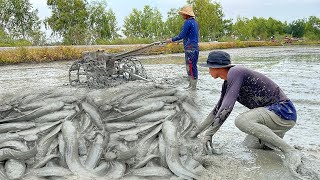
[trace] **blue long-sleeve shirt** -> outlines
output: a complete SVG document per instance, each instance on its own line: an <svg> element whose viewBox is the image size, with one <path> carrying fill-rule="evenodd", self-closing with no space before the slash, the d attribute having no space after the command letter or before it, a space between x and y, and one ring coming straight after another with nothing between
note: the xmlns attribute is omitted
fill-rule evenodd
<svg viewBox="0 0 320 180"><path fill-rule="evenodd" d="M183 39L184 49L193 48L197 48L198 50L198 25L196 21L193 17L188 18L190 19L185 20L183 27L179 35L176 36L172 38L173 43L175 41L177 41Z"/></svg>
<svg viewBox="0 0 320 180"><path fill-rule="evenodd" d="M212 112L215 116L215 120L222 124L227 118L231 112L233 108L236 101L250 109L261 107L264 107L272 111L282 118L287 120L291 120L295 121L297 117L295 108L292 103L287 97L277 84L270 79L264 75L258 72L251 70L239 65L231 68L230 69L227 76L227 80L223 83L220 99Z"/></svg>

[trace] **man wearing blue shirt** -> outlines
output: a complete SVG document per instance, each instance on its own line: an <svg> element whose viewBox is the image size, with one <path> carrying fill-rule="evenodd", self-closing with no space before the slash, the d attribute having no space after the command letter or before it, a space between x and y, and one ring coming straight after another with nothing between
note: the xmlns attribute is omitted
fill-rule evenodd
<svg viewBox="0 0 320 180"><path fill-rule="evenodd" d="M261 147L266 145L280 149L285 155L284 163L293 173L297 173L296 171L301 162L301 153L282 139L287 131L294 127L296 123L297 117L296 111L294 105L277 84L266 76L260 73L240 65L232 65L230 59L230 55L223 51L213 51L208 55L207 63L200 66L209 67L209 72L213 78L220 78L224 80L222 87L220 98L212 111L208 116L197 128L190 136L193 138L206 129L208 129L204 137L205 149L209 154L212 149L212 137L218 130L225 121L233 109L236 101L250 109L250 110L239 115L235 121L235 125L242 131L248 134L248 137L255 138L260 141Z"/></svg>
<svg viewBox="0 0 320 180"><path fill-rule="evenodd" d="M185 21L182 29L179 35L176 36L172 38L167 39L166 42L169 43L177 41L183 39L183 42L185 54L186 68L188 76L189 86L186 88L191 88L192 90L196 90L197 83L198 77L198 72L197 65L199 53L198 40L198 25L195 19L195 15L193 11L191 6L184 6L179 13L181 15Z"/></svg>

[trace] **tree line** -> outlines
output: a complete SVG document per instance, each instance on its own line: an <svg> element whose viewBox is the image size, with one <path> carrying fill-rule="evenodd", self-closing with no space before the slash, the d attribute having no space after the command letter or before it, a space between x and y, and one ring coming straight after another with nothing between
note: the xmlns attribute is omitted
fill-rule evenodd
<svg viewBox="0 0 320 180"><path fill-rule="evenodd" d="M128 16L124 19L123 26L119 28L114 11L108 7L107 0L97 0L93 1L83 0L47 0L47 5L51 11L51 16L46 18L42 22L38 15L38 10L33 8L29 0L0 0L0 45L18 45L22 44L35 45L43 45L48 43L46 39L45 32L41 31L41 26L51 30L53 36L57 38L60 44L71 45L107 44L111 41L122 38L133 39L147 39L151 41L161 40L179 34L184 21L178 13L179 9L172 8L167 12L167 16L163 17L159 10L155 7L147 5L141 10L134 8ZM192 5L196 15L196 19L199 24L200 33L200 41L204 41L257 40L270 40L271 36L280 37L287 35L298 38L304 38L310 40L320 40L320 18L313 16L302 19L298 19L292 22L284 22L271 18L254 17L251 19L239 16L234 22L232 19L226 19L221 4L217 2L209 0L186 0L186 4Z"/></svg>

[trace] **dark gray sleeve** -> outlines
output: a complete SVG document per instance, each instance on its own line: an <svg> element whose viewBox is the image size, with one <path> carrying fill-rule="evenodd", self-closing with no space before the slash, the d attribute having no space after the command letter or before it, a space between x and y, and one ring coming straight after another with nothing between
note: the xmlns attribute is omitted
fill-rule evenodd
<svg viewBox="0 0 320 180"><path fill-rule="evenodd" d="M218 111L224 96L226 88L227 83L225 81L222 87L222 89L219 101L218 102L215 106L215 107L208 115L205 120L200 123L196 130L191 137L195 137L214 123L214 119Z"/></svg>
<svg viewBox="0 0 320 180"><path fill-rule="evenodd" d="M222 84L222 89L220 95L220 96L218 103L214 106L216 107L212 110L212 114L215 116L217 113L220 107L223 100L223 98L225 94L227 86L227 81L224 81L223 86Z"/></svg>
<svg viewBox="0 0 320 180"><path fill-rule="evenodd" d="M225 93L222 97L221 105L219 107L216 114L215 115L214 124L216 125L217 123L222 124L227 118L230 114L234 106L238 96L239 96L240 89L244 78L243 73L237 70L232 70L232 68L231 68L228 73L227 82L226 81L227 86L225 92Z"/></svg>

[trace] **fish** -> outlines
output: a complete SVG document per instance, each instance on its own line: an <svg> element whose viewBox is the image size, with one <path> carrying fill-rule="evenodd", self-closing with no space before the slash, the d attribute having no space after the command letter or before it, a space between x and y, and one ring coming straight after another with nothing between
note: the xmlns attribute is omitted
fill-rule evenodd
<svg viewBox="0 0 320 180"><path fill-rule="evenodd" d="M1 104L0 107L0 112L3 112L11 110L13 107L13 106L6 104Z"/></svg>
<svg viewBox="0 0 320 180"><path fill-rule="evenodd" d="M189 103L185 101L183 102L181 103L183 104L181 104L184 111L190 115L193 120L196 123L197 127L200 123L200 118L199 120L200 115L200 111L199 111L198 107L194 106Z"/></svg>
<svg viewBox="0 0 320 180"><path fill-rule="evenodd" d="M66 159L65 155L66 155L65 151L66 143L64 140L63 135L64 134L60 133L58 135L58 147L59 161L59 165L63 167L67 167ZM61 129L62 131L62 126Z"/></svg>
<svg viewBox="0 0 320 180"><path fill-rule="evenodd" d="M121 106L117 109L120 109L122 111L126 111L136 109L154 102L161 101L167 104L169 104L173 103L178 100L178 98L174 96L159 96L161 97L156 97L144 99L139 100L132 103Z"/></svg>
<svg viewBox="0 0 320 180"><path fill-rule="evenodd" d="M96 106L97 107L103 106L107 104L112 106L113 105L118 103L118 101L129 95L133 93L134 92L129 89L126 91L125 91L119 87L111 87L113 88L103 89L99 89L88 93L86 97L86 101L91 104Z"/></svg>
<svg viewBox="0 0 320 180"><path fill-rule="evenodd" d="M159 111L156 111L145 115L135 119L134 121L138 123L152 122L160 120L172 115L176 113L176 111L174 110L163 110Z"/></svg>
<svg viewBox="0 0 320 180"><path fill-rule="evenodd" d="M39 142L38 145L38 152L36 156L36 159L41 159L47 154L49 147L53 141L53 140L57 138L58 134L61 130L62 124L60 124L57 126L50 132L44 136L42 138Z"/></svg>
<svg viewBox="0 0 320 180"><path fill-rule="evenodd" d="M5 170L6 174L9 179L19 179L25 174L26 170L26 163L22 160L21 160L10 159L5 162Z"/></svg>
<svg viewBox="0 0 320 180"><path fill-rule="evenodd" d="M171 176L173 176L173 173L169 170L167 168L161 167L142 167L144 168L132 169L129 174L130 175L136 176L149 177L167 177L165 178L170 179Z"/></svg>
<svg viewBox="0 0 320 180"><path fill-rule="evenodd" d="M118 156L117 154L117 159L119 160L123 160L131 158L137 155L139 157L143 157L146 155L149 148L151 144L156 137L160 131L162 127L162 124L159 125L147 135L138 142L136 146L129 150L124 152L119 152Z"/></svg>
<svg viewBox="0 0 320 180"><path fill-rule="evenodd" d="M119 179L124 176L127 169L126 164L122 162L114 161L111 164L111 169L109 169L107 174L104 177L103 175L103 179Z"/></svg>
<svg viewBox="0 0 320 180"><path fill-rule="evenodd" d="M97 165L103 153L105 148L107 145L109 140L109 136L108 135L104 137L102 134L97 134L96 138L91 147L87 156L86 160L84 164L87 169L94 169Z"/></svg>
<svg viewBox="0 0 320 180"><path fill-rule="evenodd" d="M74 116L77 112L74 110L60 110L62 111L58 111L44 115L35 119L34 118L34 122L38 123L53 122L64 119L69 116L70 117Z"/></svg>
<svg viewBox="0 0 320 180"><path fill-rule="evenodd" d="M31 129L21 131L13 133L8 133L0 134L0 144L4 142L14 140L21 139L29 135L36 135L36 134L47 130L55 126L60 123L62 123L59 121L57 122L44 124L41 126L36 127Z"/></svg>
<svg viewBox="0 0 320 180"><path fill-rule="evenodd" d="M13 122L22 121L27 121L32 120L47 114L53 112L57 111L63 108L64 104L63 102L55 102L42 107L38 108L27 114L17 117L14 118L0 119L0 123L5 122L10 122L15 121Z"/></svg>
<svg viewBox="0 0 320 180"><path fill-rule="evenodd" d="M26 176L30 176L45 177L65 177L73 174L69 169L62 167L41 167L43 168L39 168L31 169L27 174L26 172Z"/></svg>
<svg viewBox="0 0 320 180"><path fill-rule="evenodd" d="M144 89L137 91L136 92L131 94L132 95L129 95L122 99L121 100L120 104L117 106L122 106L130 103L134 100L138 98L144 96L142 95L148 94L151 90L152 92L152 88L147 88L145 89Z"/></svg>
<svg viewBox="0 0 320 180"><path fill-rule="evenodd" d="M36 123L34 122L16 122L14 123L2 123L0 127L0 133L14 132L17 131L24 130L32 128L36 126Z"/></svg>
<svg viewBox="0 0 320 180"><path fill-rule="evenodd" d="M51 154L47 156L42 159L35 164L34 165L32 168L35 169L40 168L44 166L51 160L55 158L59 158L59 155L57 154Z"/></svg>
<svg viewBox="0 0 320 180"><path fill-rule="evenodd" d="M110 138L111 137L117 137L122 136L124 137L130 135L136 135L145 131L147 131L151 129L152 129L159 124L160 124L164 121L162 120L158 120L160 121L150 123L146 123L142 125L135 128L132 128L127 130L121 131L111 134Z"/></svg>
<svg viewBox="0 0 320 180"><path fill-rule="evenodd" d="M4 148L8 148L13 149L19 151L28 151L28 148L26 144L20 141L7 141L0 144L0 149Z"/></svg>
<svg viewBox="0 0 320 180"><path fill-rule="evenodd" d="M165 103L161 101L157 101L157 102L150 103L149 105L142 107L136 110L129 114L124 115L119 117L108 119L107 119L102 120L106 122L117 121L123 121L134 120L134 119L146 114L159 110L165 105Z"/></svg>
<svg viewBox="0 0 320 180"><path fill-rule="evenodd" d="M196 179L200 179L200 177L183 166L179 155L180 150L179 149L179 142L177 136L177 129L171 121L164 121L162 130L166 148L166 161L170 170L176 175L182 178L188 179L192 179L192 178Z"/></svg>
<svg viewBox="0 0 320 180"><path fill-rule="evenodd" d="M111 168L111 163L110 163L103 161L97 166L97 167L92 170L94 173L100 176L105 176Z"/></svg>
<svg viewBox="0 0 320 180"><path fill-rule="evenodd" d="M159 150L160 164L163 167L168 168L168 166L166 160L166 150L165 143L163 135L163 133L159 133L159 139L158 137L159 143L158 141L159 146Z"/></svg>
<svg viewBox="0 0 320 180"><path fill-rule="evenodd" d="M9 160L9 159L24 160L31 158L35 156L37 152L37 150L36 146L31 149L27 151L23 151L23 152L15 150L8 148L6 148L0 149L0 161Z"/></svg>
<svg viewBox="0 0 320 180"><path fill-rule="evenodd" d="M112 122L110 123L105 123L104 125L107 131L113 133L111 132L116 132L129 129L137 127L137 123L133 122L116 122L112 123Z"/></svg>
<svg viewBox="0 0 320 180"><path fill-rule="evenodd" d="M177 94L177 89L173 88L167 89L169 88L164 88L166 89L157 89L148 94L145 94L147 95L140 97L145 99L148 98L156 97L167 96L173 96L176 92Z"/></svg>
<svg viewBox="0 0 320 180"><path fill-rule="evenodd" d="M86 102L82 102L82 104L81 104L84 111L90 116L93 121L93 122L100 130L104 130L104 126L101 118L99 113L96 108L92 105Z"/></svg>
<svg viewBox="0 0 320 180"><path fill-rule="evenodd" d="M185 127L181 133L181 136L184 137L188 135L188 132L189 134L195 125L193 120L190 116L189 114L185 114L185 118L184 119L185 123Z"/></svg>
<svg viewBox="0 0 320 180"><path fill-rule="evenodd" d="M142 168L144 166L151 160L154 158L159 158L159 156L154 154L149 154L151 155L146 155L148 156L144 157L144 159L136 164L133 168L134 169Z"/></svg>
<svg viewBox="0 0 320 180"><path fill-rule="evenodd" d="M0 170L0 180L8 180L9 179L6 174L1 168Z"/></svg>
<svg viewBox="0 0 320 180"><path fill-rule="evenodd" d="M79 157L78 149L77 132L76 128L73 126L71 121L65 121L62 126L62 130L63 138L66 144L65 147L65 159L70 171L76 175L84 176L85 177L98 178L99 176L86 169L81 163Z"/></svg>
<svg viewBox="0 0 320 180"><path fill-rule="evenodd" d="M35 109L40 108L49 104L55 104L57 102L63 102L65 103L70 104L77 101L79 99L73 96L60 96L55 98L51 98L41 99L36 101L28 104L19 106L18 109L21 111L26 111L33 110Z"/></svg>

